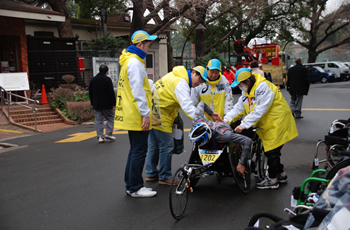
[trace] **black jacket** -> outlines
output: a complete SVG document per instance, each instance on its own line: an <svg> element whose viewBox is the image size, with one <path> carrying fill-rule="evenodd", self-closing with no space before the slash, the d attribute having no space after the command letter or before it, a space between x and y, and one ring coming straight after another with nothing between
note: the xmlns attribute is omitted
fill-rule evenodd
<svg viewBox="0 0 350 230"><path fill-rule="evenodd" d="M111 109L116 105L116 98L112 82L110 78L104 74L99 73L94 77L91 80L89 86L89 94L91 105L92 105L94 110Z"/></svg>
<svg viewBox="0 0 350 230"><path fill-rule="evenodd" d="M296 65L289 69L288 73L287 88L291 95L307 95L308 93L310 84L308 74L308 70L301 64L296 64Z"/></svg>

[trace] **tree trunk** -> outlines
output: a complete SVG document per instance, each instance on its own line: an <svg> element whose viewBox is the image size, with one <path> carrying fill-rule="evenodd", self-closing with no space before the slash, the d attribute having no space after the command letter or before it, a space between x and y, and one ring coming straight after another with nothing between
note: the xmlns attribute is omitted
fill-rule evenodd
<svg viewBox="0 0 350 230"><path fill-rule="evenodd" d="M202 57L206 55L206 51L205 36L205 30L195 30L196 32L195 51L196 49L196 59L197 61L199 57Z"/></svg>
<svg viewBox="0 0 350 230"><path fill-rule="evenodd" d="M316 62L316 59L318 55L318 51L317 53L316 48L309 48L308 51L308 63L312 63Z"/></svg>
<svg viewBox="0 0 350 230"><path fill-rule="evenodd" d="M64 14L66 18L65 17L65 22L58 22L57 25L59 36L59 37L64 38L69 38L74 37L72 27L70 18L69 13L65 5L65 2L62 0L47 0L47 1L53 10L58 12Z"/></svg>
<svg viewBox="0 0 350 230"><path fill-rule="evenodd" d="M167 41L167 45L168 61L168 72L171 72L174 66L173 54L173 50L171 46L171 42L170 38L171 40L170 32L168 32L166 33L168 38Z"/></svg>
<svg viewBox="0 0 350 230"><path fill-rule="evenodd" d="M206 55L207 47L206 48L205 37L205 30L203 29L195 29L196 35L195 48L196 52L196 56L195 60L198 60L198 58ZM206 14L207 10L203 8L195 8L196 15L196 19L195 24L201 23L204 28L206 25L205 23L206 19Z"/></svg>
<svg viewBox="0 0 350 230"><path fill-rule="evenodd" d="M129 39L131 42L131 37L132 35L135 31L144 29L143 26L143 18L144 8L143 1L137 0L133 0L133 16L130 33Z"/></svg>

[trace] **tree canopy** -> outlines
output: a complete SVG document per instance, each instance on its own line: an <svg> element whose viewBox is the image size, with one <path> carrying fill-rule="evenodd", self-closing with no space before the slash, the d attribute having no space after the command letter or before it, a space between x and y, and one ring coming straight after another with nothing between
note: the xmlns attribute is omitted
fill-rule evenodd
<svg viewBox="0 0 350 230"><path fill-rule="evenodd" d="M80 5L79 6L79 15L78 13L79 18L84 18L91 19L100 15L100 9L103 8L107 10L107 15L110 16L115 16L118 10L125 10L126 8L125 1L123 0L75 0L76 4Z"/></svg>
<svg viewBox="0 0 350 230"><path fill-rule="evenodd" d="M288 41L296 42L308 50L308 63L315 62L318 55L327 50L345 44L350 43L350 17L349 13L350 9L350 3L344 3L337 9L330 13L326 14L326 8L327 0L307 0L305 1L297 1L295 4L298 10L294 13L301 16L303 20L291 21L284 21L279 27L280 29L279 38Z"/></svg>

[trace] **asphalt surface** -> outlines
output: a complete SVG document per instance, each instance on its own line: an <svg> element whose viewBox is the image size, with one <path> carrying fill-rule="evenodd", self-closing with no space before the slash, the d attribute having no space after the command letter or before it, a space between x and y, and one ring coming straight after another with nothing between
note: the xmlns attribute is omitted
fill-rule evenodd
<svg viewBox="0 0 350 230"><path fill-rule="evenodd" d="M102 144L98 144L94 125L82 125L64 129L0 141L19 146L0 150L0 230L59 229L82 229L86 230L103 229L244 229L252 215L261 211L269 211L279 216L287 218L283 211L284 207L290 207L291 191L310 175L316 142L326 135L332 120L350 118L350 81L326 84L312 84L309 96L304 97L303 110L304 119L296 120L299 136L285 145L282 151L282 162L289 177L289 182L283 185L277 190L258 190L253 187L248 194L243 194L235 184L233 178L224 178L219 185L215 176L202 178L189 196L189 202L184 217L178 221L172 218L169 208L169 187L153 182L145 182L145 186L151 187L159 193L154 198L133 198L126 195L123 177L129 146L128 136L123 131L115 130L114 135L118 139ZM191 143L185 138L185 153L173 156L172 169L173 173L189 158ZM190 120L183 116L186 128L190 128ZM284 88L282 92L288 102L290 98Z"/></svg>

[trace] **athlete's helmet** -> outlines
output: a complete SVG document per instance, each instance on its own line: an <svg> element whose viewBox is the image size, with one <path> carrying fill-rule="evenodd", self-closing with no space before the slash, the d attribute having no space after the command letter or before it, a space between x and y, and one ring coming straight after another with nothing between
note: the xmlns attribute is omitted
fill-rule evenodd
<svg viewBox="0 0 350 230"><path fill-rule="evenodd" d="M199 146L201 146L207 143L208 143L211 138L212 134L212 130L210 129L209 125L203 122L198 122L193 128L189 134L190 141L194 144L196 144Z"/></svg>

